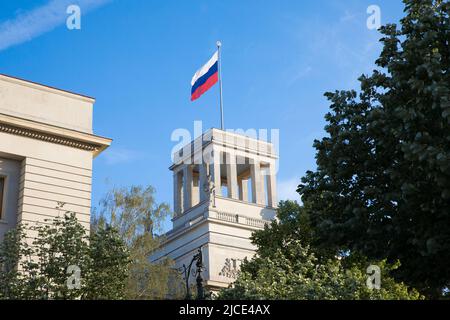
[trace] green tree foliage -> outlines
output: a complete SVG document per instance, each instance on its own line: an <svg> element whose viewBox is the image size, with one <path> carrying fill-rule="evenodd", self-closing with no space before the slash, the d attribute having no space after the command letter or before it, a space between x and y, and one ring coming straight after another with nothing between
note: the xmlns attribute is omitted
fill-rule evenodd
<svg viewBox="0 0 450 320"><path fill-rule="evenodd" d="M326 115L328 136L314 143L317 153L317 171L307 173L298 189L303 201L310 212L310 217L324 246L335 246L359 252L373 259L401 260L401 265L394 273L397 278L415 287L430 297L437 297L442 294L442 289L450 284L450 123L450 40L449 0L404 0L406 16L401 20L401 27L391 24L381 28L383 49L376 63L379 67L371 76L361 76L361 92L343 91L325 94L331 102L331 111Z"/></svg>
<svg viewBox="0 0 450 320"><path fill-rule="evenodd" d="M25 237L25 233L21 225L17 227L17 228L6 233L3 240L0 244L0 299L18 299L24 296L24 285L25 277L18 271L19 262L23 259L29 259L31 254L28 244L24 241Z"/></svg>
<svg viewBox="0 0 450 320"><path fill-rule="evenodd" d="M170 206L166 203L158 204L155 199L155 189L151 186L146 187L140 186L132 186L128 188L115 188L109 192L107 196L101 201L101 213L98 219L100 223L106 219L110 225L114 227L118 230L125 241L130 246L142 235L151 235L151 238L155 238L156 233L161 231L161 227L166 218L171 216Z"/></svg>
<svg viewBox="0 0 450 320"><path fill-rule="evenodd" d="M397 282L390 276L390 272L398 268L399 264L390 265L383 261L371 262L361 256L343 254L330 250L324 250L315 246L314 230L310 224L306 211L297 202L287 201L280 203L276 221L263 230L255 232L253 236L253 241L258 247L256 256L252 260L243 262L239 275L233 286L220 292L219 299L288 299L292 300L313 299L417 299L422 298L417 291ZM368 276L366 270L369 265L377 265L381 271L381 289L370 289L366 283Z"/></svg>
<svg viewBox="0 0 450 320"><path fill-rule="evenodd" d="M32 253L31 258L24 265L24 273L30 275L29 287L28 294L30 298L39 299L76 299L80 297L80 290L76 290L68 288L67 281L69 276L67 270L69 266L76 266L84 273L88 268L88 249L86 229L78 222L74 213L69 213L60 218L56 218L53 220L47 220L45 224L40 224L29 228L37 234L32 243Z"/></svg>
<svg viewBox="0 0 450 320"><path fill-rule="evenodd" d="M93 214L90 233L77 221L75 214L67 213L62 217L29 227L21 226L8 232L0 246L0 298L5 299L148 299L178 298L183 297L181 277L177 271L173 269L173 261L167 259L157 264L150 263L149 257L161 243L162 239L155 233L161 230L161 224L170 214L169 206L164 203L156 205L153 188L132 187L113 190L103 202L101 215ZM80 288L72 289L68 287L68 279L74 275L66 270L70 266L75 266L81 270ZM23 230L27 228L33 233L34 239L27 239Z"/></svg>
<svg viewBox="0 0 450 320"><path fill-rule="evenodd" d="M93 299L112 300L123 299L126 297L125 290L128 279L130 262L130 257L128 248L116 229L108 226L98 228L96 232L91 234L89 244L89 258L88 273L85 277L85 292L82 297L85 299Z"/></svg>
<svg viewBox="0 0 450 320"><path fill-rule="evenodd" d="M132 186L128 188L113 189L101 202L101 215L94 218L94 227L108 223L119 231L120 235L129 249L131 262L129 269L129 275L125 290L127 299L151 299L176 298L180 297L180 278L173 268L173 261L167 259L158 263L151 263L149 258L160 245L163 239L156 234L161 231L161 227L166 218L171 216L170 206L165 203L158 204L155 199L155 191L153 187Z"/></svg>
<svg viewBox="0 0 450 320"><path fill-rule="evenodd" d="M8 232L0 246L0 270L5 271L0 274L0 299L99 299L122 298L127 276L128 252L124 243L113 228L101 229L88 240L86 229L78 222L74 213L66 213L63 217L59 217L31 227L20 225L16 228ZM26 237L25 229L29 230L36 236L32 239ZM76 275L70 267L80 270L80 278Z"/></svg>
<svg viewBox="0 0 450 320"><path fill-rule="evenodd" d="M258 257L248 262L244 262L241 272L233 287L222 291L219 296L220 299L267 299L274 300L287 299L291 300L338 299L352 300L357 299L420 299L418 291L408 289L404 284L395 282L388 274L394 267L387 266L384 260L377 263L381 270L382 285L380 289L371 289L366 285L367 277L365 269L355 265L345 268L343 262L337 258L328 260L323 263L319 263L317 258L311 251L308 246L304 247L299 241L292 241L284 250L278 249L272 255L264 257Z"/></svg>
<svg viewBox="0 0 450 320"><path fill-rule="evenodd" d="M259 251L263 251L267 253L271 253L275 251L279 248L283 248L285 245L294 240L299 240L304 245L311 245L314 241L315 238L314 231L310 223L310 219L306 210L295 201L280 201L277 211L277 219L272 221L270 225L265 226L264 230L254 232L251 238L252 242L257 246Z"/></svg>

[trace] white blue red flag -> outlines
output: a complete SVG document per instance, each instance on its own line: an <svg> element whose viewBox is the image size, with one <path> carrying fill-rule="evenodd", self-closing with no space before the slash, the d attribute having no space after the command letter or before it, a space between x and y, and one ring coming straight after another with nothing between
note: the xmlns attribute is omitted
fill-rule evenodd
<svg viewBox="0 0 450 320"><path fill-rule="evenodd" d="M209 89L216 83L218 82L218 51L216 51L209 61L201 68L196 72L191 81L191 102L197 99L204 93Z"/></svg>

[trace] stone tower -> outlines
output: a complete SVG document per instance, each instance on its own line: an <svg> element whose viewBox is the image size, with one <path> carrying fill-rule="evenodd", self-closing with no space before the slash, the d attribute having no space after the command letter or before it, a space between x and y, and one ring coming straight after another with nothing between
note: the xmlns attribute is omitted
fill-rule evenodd
<svg viewBox="0 0 450 320"><path fill-rule="evenodd" d="M173 229L166 234L160 251L151 257L152 262L167 256L175 260L177 266L188 265L196 251L201 247L205 269L203 273L204 284L210 290L216 290L227 286L234 280L241 261L246 257L252 257L255 249L249 238L254 230L261 229L274 218L277 203L276 188L276 156L273 144L245 136L216 129L211 129L181 149L173 155L173 164L170 168L173 173L174 210Z"/></svg>

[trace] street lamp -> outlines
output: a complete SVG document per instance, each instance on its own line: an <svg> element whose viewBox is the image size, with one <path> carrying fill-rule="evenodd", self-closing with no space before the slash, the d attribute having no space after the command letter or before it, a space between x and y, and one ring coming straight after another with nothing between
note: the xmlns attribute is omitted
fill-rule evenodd
<svg viewBox="0 0 450 320"><path fill-rule="evenodd" d="M185 283L186 289L186 295L185 300L191 300L191 296L189 284L189 280L193 263L196 262L196 276L197 296L197 300L204 300L205 296L204 294L203 281L201 274L204 269L202 254L201 247L200 247L197 252L193 257L187 268L184 263L181 269L184 276Z"/></svg>

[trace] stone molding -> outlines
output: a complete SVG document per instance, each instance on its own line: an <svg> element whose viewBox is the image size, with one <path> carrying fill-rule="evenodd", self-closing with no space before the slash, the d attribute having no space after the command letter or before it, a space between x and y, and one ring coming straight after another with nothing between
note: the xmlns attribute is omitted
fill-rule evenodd
<svg viewBox="0 0 450 320"><path fill-rule="evenodd" d="M95 156L98 154L109 146L112 140L110 139L97 136L64 128L57 127L29 120L2 114L0 114L0 132L16 135L66 146L93 152Z"/></svg>

